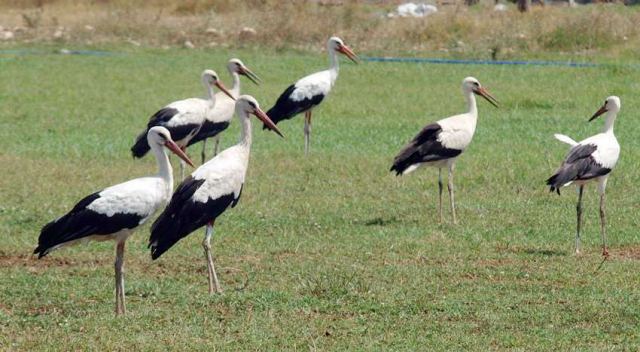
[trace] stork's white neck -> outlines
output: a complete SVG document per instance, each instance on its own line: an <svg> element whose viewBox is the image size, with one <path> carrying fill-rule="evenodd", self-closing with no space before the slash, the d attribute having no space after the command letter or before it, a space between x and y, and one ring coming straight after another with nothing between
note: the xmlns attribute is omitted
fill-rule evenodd
<svg viewBox="0 0 640 352"><path fill-rule="evenodd" d="M464 92L467 103L467 108L468 114L475 118L477 118L478 114L477 109L476 98L474 92L470 90Z"/></svg>
<svg viewBox="0 0 640 352"><path fill-rule="evenodd" d="M609 133L613 134L614 124L615 120L617 116L617 111L608 111L606 114L605 119L605 123L602 132L605 133Z"/></svg>
<svg viewBox="0 0 640 352"><path fill-rule="evenodd" d="M330 65L329 69L331 80L332 87L334 83L337 78L339 71L339 65L338 61L337 52L333 49L328 47Z"/></svg>
<svg viewBox="0 0 640 352"><path fill-rule="evenodd" d="M238 73L233 70L230 69L229 72L232 78L233 82L233 84L230 90L231 94L235 97L237 98L239 96L240 92L240 77Z"/></svg>
<svg viewBox="0 0 640 352"><path fill-rule="evenodd" d="M156 158L158 167L158 176L162 178L167 184L170 190L173 186L173 179L172 170L167 153L164 147L161 146L156 143L152 143L151 148Z"/></svg>
<svg viewBox="0 0 640 352"><path fill-rule="evenodd" d="M245 112L241 110L242 111L237 111L238 118L240 119L241 127L241 132L239 144L250 148L252 143L252 126L249 115Z"/></svg>
<svg viewBox="0 0 640 352"><path fill-rule="evenodd" d="M204 84L207 97L212 103L212 104L215 103L215 93L214 89L211 85L207 84Z"/></svg>

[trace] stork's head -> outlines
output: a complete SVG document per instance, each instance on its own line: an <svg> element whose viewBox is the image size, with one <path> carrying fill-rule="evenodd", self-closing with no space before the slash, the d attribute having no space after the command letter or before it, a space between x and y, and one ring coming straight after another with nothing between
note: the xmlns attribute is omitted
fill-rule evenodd
<svg viewBox="0 0 640 352"><path fill-rule="evenodd" d="M619 111L621 107L621 101L619 97L615 96L609 96L604 102L604 103L600 109L589 119L589 122L594 120L595 119L599 116L607 112L611 111L615 113L619 112Z"/></svg>
<svg viewBox="0 0 640 352"><path fill-rule="evenodd" d="M236 113L241 117L247 116L247 119L251 115L255 116L264 123L267 128L273 131L282 137L284 137L277 127L268 116L265 112L261 110L258 103L256 99L249 95L241 95L237 100L235 105Z"/></svg>
<svg viewBox="0 0 640 352"><path fill-rule="evenodd" d="M498 107L497 101L480 83L476 78L472 77L466 77L462 83L462 89L465 94L473 93L481 96L487 100L490 103L496 107Z"/></svg>
<svg viewBox="0 0 640 352"><path fill-rule="evenodd" d="M338 37L332 37L328 39L327 46L328 50L338 52L346 56L355 63L358 63L358 58L356 54L345 44L344 44L343 40Z"/></svg>
<svg viewBox="0 0 640 352"><path fill-rule="evenodd" d="M160 126L155 126L148 130L147 136L147 140L150 146L156 146L159 148L166 147L175 154L191 166L194 167L194 165L187 155L183 152L181 148L174 142L168 129L164 127Z"/></svg>
<svg viewBox="0 0 640 352"><path fill-rule="evenodd" d="M232 99L236 100L233 96L226 88L219 79L217 74L214 70L207 69L203 71L201 76L203 84L207 87L216 87L219 89Z"/></svg>
<svg viewBox="0 0 640 352"><path fill-rule="evenodd" d="M246 66L244 64L241 60L236 58L231 58L228 63L228 68L229 72L234 72L238 74L246 76L250 80L255 84L259 86L261 79L255 74Z"/></svg>

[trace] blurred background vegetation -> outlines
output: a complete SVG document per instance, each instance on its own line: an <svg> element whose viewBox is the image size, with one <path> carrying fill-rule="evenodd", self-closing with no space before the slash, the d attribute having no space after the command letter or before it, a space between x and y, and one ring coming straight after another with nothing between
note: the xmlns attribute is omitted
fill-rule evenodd
<svg viewBox="0 0 640 352"><path fill-rule="evenodd" d="M576 4L566 2L524 3L527 12L519 11L518 4L489 0L448 0L430 1L439 11L421 18L388 16L402 1L362 1L318 0L296 1L256 0L155 0L146 1L98 0L80 2L68 0L5 0L0 3L0 48L28 44L56 43L88 47L111 45L124 45L165 48L235 48L254 47L270 50L323 50L323 43L329 35L340 35L359 52L370 54L489 58L494 59L564 57L574 59L588 59L595 55L610 58L633 58L640 56L640 6L629 6L623 2Z"/></svg>

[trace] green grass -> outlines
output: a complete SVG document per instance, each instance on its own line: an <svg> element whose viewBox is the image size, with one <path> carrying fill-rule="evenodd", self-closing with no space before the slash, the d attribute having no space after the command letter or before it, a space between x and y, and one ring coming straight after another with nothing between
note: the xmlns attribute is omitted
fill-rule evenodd
<svg viewBox="0 0 640 352"><path fill-rule="evenodd" d="M252 159L241 203L218 220L213 250L226 293L209 297L199 231L178 244L157 262L151 262L146 246L148 224L129 239L125 261L128 315L113 318L113 243L97 243L58 250L40 261L30 256L42 225L65 212L82 196L114 183L155 172L153 159L132 160L128 148L153 111L172 100L202 94L198 76L203 68L212 67L228 80L223 68L227 58L237 55L265 80L260 88L244 81L244 92L255 95L266 110L290 81L327 65L324 56L287 53L140 50L109 57L42 55L0 61L0 165L0 350L460 350L514 349L521 350L635 350L640 348L638 196L635 190L640 157L638 115L638 69L619 66L583 68L344 63L333 95L315 112L312 156L303 158L302 118L280 124L286 140L255 128ZM596 188L590 186L585 196L584 255L573 255L576 193L567 188L561 197L548 193L543 182L556 168L568 147L552 139L555 131L580 139L600 131L602 121L587 124L587 119L612 93L622 97L622 110L615 128L623 153L607 187L611 259L601 266ZM400 179L387 172L394 154L426 123L464 110L460 81L469 74L478 78L503 104L499 110L479 100L480 117L474 141L456 165L457 202L461 224L438 224L436 170L424 169ZM234 122L223 138L224 147L236 142L239 126ZM199 147L189 152L197 160Z"/></svg>

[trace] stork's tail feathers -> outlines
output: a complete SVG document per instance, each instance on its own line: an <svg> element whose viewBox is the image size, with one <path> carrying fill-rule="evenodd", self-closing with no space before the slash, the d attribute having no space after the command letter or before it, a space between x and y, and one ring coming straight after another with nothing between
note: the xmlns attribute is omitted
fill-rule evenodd
<svg viewBox="0 0 640 352"><path fill-rule="evenodd" d="M286 118L284 115L279 112L276 105L267 111L266 113L272 121L273 123L277 125L280 121ZM263 124L263 130L270 130L270 128L265 124Z"/></svg>
<svg viewBox="0 0 640 352"><path fill-rule="evenodd" d="M151 254L152 260L156 260L170 248L175 244L175 242L171 243L166 242L166 241L161 242L155 241L157 242L150 242L149 247L151 251Z"/></svg>
<svg viewBox="0 0 640 352"><path fill-rule="evenodd" d="M151 256L153 260L157 259L179 241L183 236L181 229L184 225L180 222L181 218L175 214L168 214L165 210L153 224L151 230L148 247L151 251Z"/></svg>
<svg viewBox="0 0 640 352"><path fill-rule="evenodd" d="M147 140L147 131L144 132L137 136L135 143L131 148L132 155L136 158L140 158L144 156L150 149L150 147Z"/></svg>
<svg viewBox="0 0 640 352"><path fill-rule="evenodd" d="M406 154L401 152L398 156L396 156L392 165L389 171L392 172L396 172L396 176L404 175L412 172L416 170L419 166L419 165L413 162L408 158Z"/></svg>
<svg viewBox="0 0 640 352"><path fill-rule="evenodd" d="M546 180L546 184L550 187L550 192L557 192L558 195L560 195L560 188L569 184L577 178L578 172L576 168L571 165L565 165L559 169L556 173Z"/></svg>
<svg viewBox="0 0 640 352"><path fill-rule="evenodd" d="M50 222L43 227L40 234L38 241L38 245L33 252L33 254L38 254L38 259L39 259L45 256L56 247L63 243L60 239L67 229L68 215L67 215L55 220Z"/></svg>
<svg viewBox="0 0 640 352"><path fill-rule="evenodd" d="M151 251L151 256L153 260L157 259L177 242L177 238L173 240L172 232L177 229L169 221L165 221L162 216L156 220L152 226L152 230L151 235L149 241L148 247Z"/></svg>
<svg viewBox="0 0 640 352"><path fill-rule="evenodd" d="M556 181L558 177L558 174L555 174L545 181L548 186L550 186L550 192L557 192L558 195L560 195L560 185L558 185Z"/></svg>
<svg viewBox="0 0 640 352"><path fill-rule="evenodd" d="M395 172L397 177L403 174L404 170L396 163L394 163L389 170L391 172Z"/></svg>

